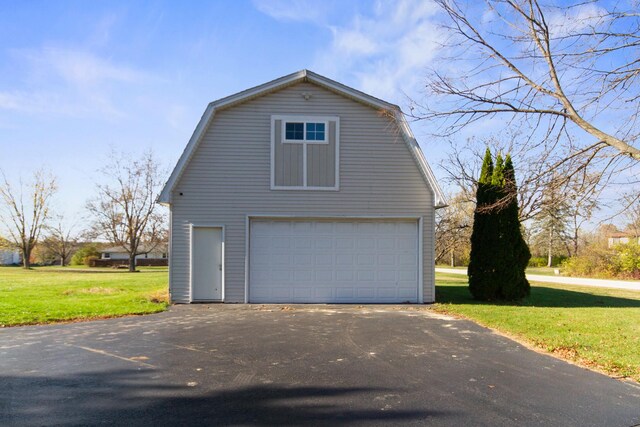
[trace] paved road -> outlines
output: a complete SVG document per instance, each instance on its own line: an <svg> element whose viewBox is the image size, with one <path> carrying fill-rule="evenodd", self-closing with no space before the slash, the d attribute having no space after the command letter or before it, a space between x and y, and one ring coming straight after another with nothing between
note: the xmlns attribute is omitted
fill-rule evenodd
<svg viewBox="0 0 640 427"><path fill-rule="evenodd" d="M632 290L640 290L640 281L632 281L612 280L581 278L557 276L551 276L526 274L528 281L565 284L594 287L609 288ZM436 272L445 273L465 275L467 274L467 269L435 268Z"/></svg>
<svg viewBox="0 0 640 427"><path fill-rule="evenodd" d="M618 381L529 350L469 321L440 316L424 306L294 306L196 305L174 307L168 312L155 315L74 324L0 329L0 425L303 425L359 425L612 426L629 426L640 423L640 385Z"/></svg>

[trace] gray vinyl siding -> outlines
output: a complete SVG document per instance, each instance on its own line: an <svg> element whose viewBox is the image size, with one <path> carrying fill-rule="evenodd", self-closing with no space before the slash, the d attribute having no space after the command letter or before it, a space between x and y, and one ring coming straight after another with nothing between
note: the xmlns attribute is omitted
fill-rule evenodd
<svg viewBox="0 0 640 427"><path fill-rule="evenodd" d="M374 109L309 83L301 83L217 112L172 193L172 207L170 275L172 301L189 302L189 224L216 224L225 226L225 302L243 302L245 298L245 248L247 215L292 215L308 217L372 216L423 217L423 274L425 303L434 301L434 195L426 183L394 123ZM271 117L276 114L332 115L340 118L340 191L286 190L270 190L271 164ZM301 96L302 92L312 93L308 101Z"/></svg>
<svg viewBox="0 0 640 427"><path fill-rule="evenodd" d="M307 147L307 185L311 187L335 187L335 169L336 129L336 122L330 120L328 132L328 144L309 144Z"/></svg>
<svg viewBox="0 0 640 427"><path fill-rule="evenodd" d="M282 135L281 120L276 120L274 132L275 136L274 153L274 166L275 170L274 179L276 186L291 186L298 187L303 185L303 145L295 143L282 143Z"/></svg>

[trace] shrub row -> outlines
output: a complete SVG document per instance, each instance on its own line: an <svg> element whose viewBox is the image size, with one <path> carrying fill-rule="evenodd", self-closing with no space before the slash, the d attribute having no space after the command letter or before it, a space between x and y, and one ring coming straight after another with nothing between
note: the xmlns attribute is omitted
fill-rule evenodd
<svg viewBox="0 0 640 427"><path fill-rule="evenodd" d="M579 256L569 258L562 265L565 274L572 276L583 276L609 278L625 278L640 279L640 245L633 243L621 244L611 248L601 247L595 246L589 247Z"/></svg>

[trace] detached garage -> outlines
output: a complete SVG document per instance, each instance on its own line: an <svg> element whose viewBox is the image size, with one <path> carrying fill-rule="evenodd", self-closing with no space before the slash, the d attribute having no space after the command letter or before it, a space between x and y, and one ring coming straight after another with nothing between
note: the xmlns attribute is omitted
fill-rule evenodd
<svg viewBox="0 0 640 427"><path fill-rule="evenodd" d="M434 259L434 210L447 204L418 144L398 107L311 72L303 70L209 104L158 200L170 207L170 294L172 302L283 303L429 303L435 300Z"/></svg>

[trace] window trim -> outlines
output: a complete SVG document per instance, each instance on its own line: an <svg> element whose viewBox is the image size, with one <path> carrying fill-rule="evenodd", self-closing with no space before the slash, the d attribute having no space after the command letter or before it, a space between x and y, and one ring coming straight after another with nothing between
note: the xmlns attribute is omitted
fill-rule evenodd
<svg viewBox="0 0 640 427"><path fill-rule="evenodd" d="M320 119L316 120L312 119L308 120L298 120L294 119L282 120L281 127L282 143L291 144L329 144L328 131L329 133L329 121L323 118L321 121ZM310 123L318 124L319 123L324 124L325 128L324 135L324 140L307 140L307 125ZM303 123L303 140L293 139L286 139L286 123Z"/></svg>
<svg viewBox="0 0 640 427"><path fill-rule="evenodd" d="M271 115L271 122L270 175L270 190L292 190L297 191L301 190L322 191L339 191L340 148L340 118L336 116L293 115L288 114L284 115ZM307 186L307 145L312 144L329 144L329 134L330 130L329 123L335 121L335 174L333 187L325 187ZM303 148L303 186L275 186L275 143L293 143L302 144ZM285 140L285 122L305 122L305 140ZM319 123L325 123L325 141L306 141L306 122ZM275 141L275 126L276 120L281 120L281 141Z"/></svg>

